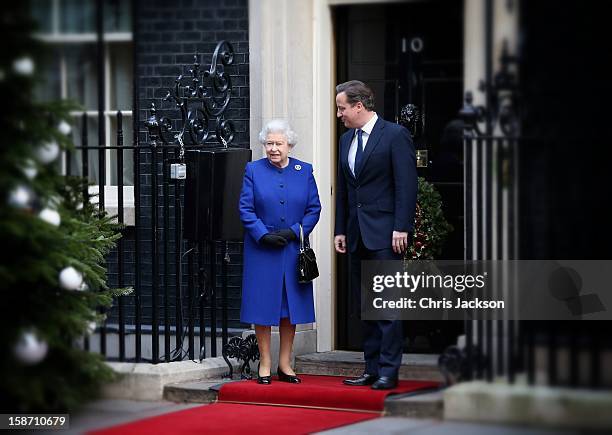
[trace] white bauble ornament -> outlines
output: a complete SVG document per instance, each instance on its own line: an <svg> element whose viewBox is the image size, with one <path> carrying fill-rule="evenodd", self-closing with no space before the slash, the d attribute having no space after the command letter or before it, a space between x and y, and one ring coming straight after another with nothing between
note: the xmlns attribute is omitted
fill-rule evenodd
<svg viewBox="0 0 612 435"><path fill-rule="evenodd" d="M13 62L13 69L17 74L25 76L31 76L34 71L34 64L33 60L29 57L25 57L17 59Z"/></svg>
<svg viewBox="0 0 612 435"><path fill-rule="evenodd" d="M26 365L33 365L42 361L45 357L48 351L48 345L46 341L41 339L34 333L29 331L23 333L15 346L14 351L17 360Z"/></svg>
<svg viewBox="0 0 612 435"><path fill-rule="evenodd" d="M83 283L83 275L73 267L70 266L65 268L60 272L59 277L59 282L61 287L67 290L75 291L80 290Z"/></svg>
<svg viewBox="0 0 612 435"><path fill-rule="evenodd" d="M35 178L37 176L38 172L38 168L36 167L36 163L31 159L27 159L22 165L21 167L22 171L27 178L31 180Z"/></svg>
<svg viewBox="0 0 612 435"><path fill-rule="evenodd" d="M67 121L62 120L57 127L61 134L68 135L71 133L72 129L71 125L66 122Z"/></svg>
<svg viewBox="0 0 612 435"><path fill-rule="evenodd" d="M94 333L97 327L97 323L94 321L90 321L88 324L87 329L87 333L90 335Z"/></svg>
<svg viewBox="0 0 612 435"><path fill-rule="evenodd" d="M48 164L56 160L59 155L60 151L59 145L54 141L52 140L41 145L36 151L36 157L41 164Z"/></svg>
<svg viewBox="0 0 612 435"><path fill-rule="evenodd" d="M39 214L39 218L48 223L56 227L60 225L61 221L60 214L55 210L48 208L44 208Z"/></svg>
<svg viewBox="0 0 612 435"><path fill-rule="evenodd" d="M24 185L18 185L9 193L8 200L9 205L18 209L31 209L34 202L36 198L34 191L28 187Z"/></svg>

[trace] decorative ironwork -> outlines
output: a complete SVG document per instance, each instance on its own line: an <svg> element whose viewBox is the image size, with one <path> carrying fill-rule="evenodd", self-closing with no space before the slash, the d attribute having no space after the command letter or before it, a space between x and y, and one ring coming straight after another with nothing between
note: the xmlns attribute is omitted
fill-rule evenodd
<svg viewBox="0 0 612 435"><path fill-rule="evenodd" d="M233 378L233 368L231 363L228 358L234 358L243 361L240 371L240 379L252 379L252 375L249 362L258 360L260 357L257 341L255 334L250 334L244 339L238 336L231 338L226 345L223 346L222 355L229 368L229 373L224 374L224 377Z"/></svg>
<svg viewBox="0 0 612 435"><path fill-rule="evenodd" d="M466 129L477 135L485 134L479 125L488 121L491 132L498 124L502 134L509 136L517 135L519 131L518 101L518 86L516 74L512 67L518 63L517 58L508 53L507 41L504 41L502 52L500 58L500 69L495 75L492 83L480 82L479 91L488 92L489 98L488 107L473 105L473 95L470 91L466 91L464 104L458 115L465 121Z"/></svg>
<svg viewBox="0 0 612 435"><path fill-rule="evenodd" d="M188 135L192 145L204 145L213 131L218 142L226 147L233 141L235 132L233 123L225 118L225 113L229 105L231 98L232 87L230 75L225 71L225 67L233 63L234 53L232 44L227 41L222 41L217 44L212 57L210 68L203 71L199 62L197 52L194 56L194 62L187 75L180 74L175 81L174 88L168 91L163 101L173 101L178 109L181 117L179 127L174 135L180 146L180 157L184 154L185 135ZM164 144L170 143L165 135L173 130L172 122L166 117L158 118L155 107L152 103L151 114L146 123L152 142L159 140Z"/></svg>
<svg viewBox="0 0 612 435"><path fill-rule="evenodd" d="M409 130L413 140L414 144L418 147L424 128L423 118L419 109L416 105L410 103L405 105L401 109L398 123ZM424 148L416 149L416 166L419 168L424 168L428 167L428 151Z"/></svg>
<svg viewBox="0 0 612 435"><path fill-rule="evenodd" d="M400 114L399 123L410 131L413 139L414 140L418 139L421 135L423 131L423 120L420 111L416 105L412 104L407 104L401 108Z"/></svg>
<svg viewBox="0 0 612 435"><path fill-rule="evenodd" d="M153 145L157 144L158 140L160 140L165 144L167 144L164 134L170 132L172 129L172 123L170 119L165 117L158 118L157 114L157 110L154 103L151 103L151 109L150 107L151 116L144 122L149 132L149 136Z"/></svg>
<svg viewBox="0 0 612 435"><path fill-rule="evenodd" d="M479 126L479 123L483 122L485 118L485 109L482 105L474 106L473 103L473 95L471 91L466 91L464 99L464 104L459 112L459 116L464 122L465 130L469 135L473 132L479 135L483 133Z"/></svg>

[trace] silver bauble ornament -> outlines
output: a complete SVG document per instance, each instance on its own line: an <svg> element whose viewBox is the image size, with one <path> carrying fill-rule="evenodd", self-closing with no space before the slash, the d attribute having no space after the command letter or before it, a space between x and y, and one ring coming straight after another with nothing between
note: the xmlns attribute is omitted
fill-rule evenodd
<svg viewBox="0 0 612 435"><path fill-rule="evenodd" d="M25 76L31 76L34 71L34 64L33 60L29 57L21 57L23 58L16 59L13 63L13 69L17 74Z"/></svg>
<svg viewBox="0 0 612 435"><path fill-rule="evenodd" d="M55 210L48 208L44 208L39 214L39 218L48 223L54 226L59 226L61 222L61 218L59 213Z"/></svg>
<svg viewBox="0 0 612 435"><path fill-rule="evenodd" d="M67 122L64 120L62 120L58 125L58 127L57 127L61 134L68 135L71 133L72 129L71 125Z"/></svg>
<svg viewBox="0 0 612 435"><path fill-rule="evenodd" d="M8 200L8 204L13 207L20 209L31 210L36 199L36 194L32 189L25 185L18 185L9 193Z"/></svg>
<svg viewBox="0 0 612 435"><path fill-rule="evenodd" d="M38 169L35 162L31 159L27 159L21 166L22 171L26 177L30 180L34 179L37 175L38 173Z"/></svg>
<svg viewBox="0 0 612 435"><path fill-rule="evenodd" d="M42 164L46 165L51 163L56 160L60 153L60 146L53 140L42 144L35 152L37 160Z"/></svg>
<svg viewBox="0 0 612 435"><path fill-rule="evenodd" d="M60 272L59 276L59 280L60 286L64 289L72 291L80 290L83 283L83 277L82 272L77 271L74 267L70 266L65 268Z"/></svg>
<svg viewBox="0 0 612 435"><path fill-rule="evenodd" d="M97 323L94 321L90 321L88 324L87 329L87 333L90 335L94 333L97 327Z"/></svg>
<svg viewBox="0 0 612 435"><path fill-rule="evenodd" d="M44 340L39 338L37 334L31 331L24 331L22 334L14 349L14 353L17 360L26 365L34 365L42 361L45 357L48 351L48 343Z"/></svg>

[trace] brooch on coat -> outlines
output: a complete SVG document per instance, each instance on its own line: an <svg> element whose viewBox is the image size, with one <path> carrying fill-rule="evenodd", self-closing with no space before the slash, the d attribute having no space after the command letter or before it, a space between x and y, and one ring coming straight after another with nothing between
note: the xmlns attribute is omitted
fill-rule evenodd
<svg viewBox="0 0 612 435"><path fill-rule="evenodd" d="M297 164L294 166L295 169L299 171L302 168L301 165Z"/></svg>

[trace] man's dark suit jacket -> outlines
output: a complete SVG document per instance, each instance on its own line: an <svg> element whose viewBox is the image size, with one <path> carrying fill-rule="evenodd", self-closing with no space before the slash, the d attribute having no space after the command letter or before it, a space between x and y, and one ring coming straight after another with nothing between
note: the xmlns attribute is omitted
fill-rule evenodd
<svg viewBox="0 0 612 435"><path fill-rule="evenodd" d="M388 122L379 117L368 139L359 171L354 177L348 165L348 155L350 146L355 134L355 129L349 130L340 137L336 203L335 235L344 234L347 238L347 242L350 252L354 252L357 248L359 232L366 248L375 250L391 248L392 231L413 232L417 193L417 178L414 146L409 131L402 126Z"/></svg>

